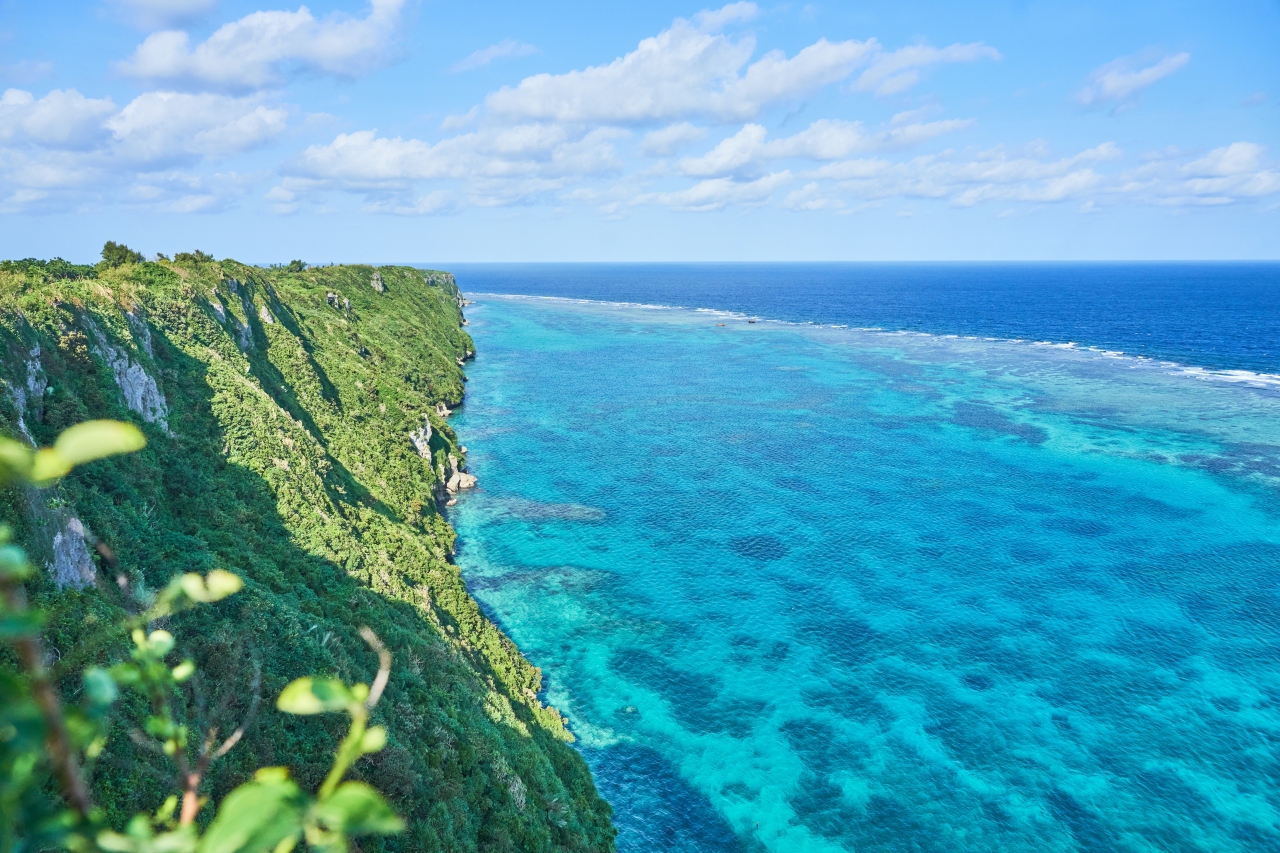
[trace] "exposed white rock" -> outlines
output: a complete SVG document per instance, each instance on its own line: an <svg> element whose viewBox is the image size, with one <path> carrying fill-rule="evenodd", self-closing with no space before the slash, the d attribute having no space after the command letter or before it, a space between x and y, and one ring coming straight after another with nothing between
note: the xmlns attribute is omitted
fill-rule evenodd
<svg viewBox="0 0 1280 853"><path fill-rule="evenodd" d="M109 343L99 330L90 325L94 338L93 351L106 362L111 369L128 407L142 416L144 421L158 424L168 432L167 404L155 381L140 364L132 360L127 352Z"/></svg>
<svg viewBox="0 0 1280 853"><path fill-rule="evenodd" d="M436 411L439 416L443 418L448 418L453 412L442 402L438 402L436 405Z"/></svg>
<svg viewBox="0 0 1280 853"><path fill-rule="evenodd" d="M238 345L243 351L247 351L252 348L253 339L252 334L252 330L248 323L242 323L237 319L233 317L233 322L235 327L234 334Z"/></svg>
<svg viewBox="0 0 1280 853"><path fill-rule="evenodd" d="M93 584L95 577L95 567L88 550L82 525L78 518L71 517L54 537L52 547L52 558L48 566L52 578L59 588L73 587L82 588Z"/></svg>
<svg viewBox="0 0 1280 853"><path fill-rule="evenodd" d="M222 302L217 289L211 291L210 302L210 306L218 318L220 322L225 323L227 319L227 313L225 307Z"/></svg>
<svg viewBox="0 0 1280 853"><path fill-rule="evenodd" d="M261 321L269 325L273 325L276 321L266 306L264 305L259 307L258 315Z"/></svg>
<svg viewBox="0 0 1280 853"><path fill-rule="evenodd" d="M478 480L475 476L461 470L457 458L452 454L448 454L448 467L449 475L445 484L446 490L451 494L456 494L459 490L474 488Z"/></svg>
<svg viewBox="0 0 1280 853"><path fill-rule="evenodd" d="M429 459L431 455L429 444L432 434L432 429L427 418L424 417L424 422L421 427L410 434L410 439L417 451L420 457Z"/></svg>
<svg viewBox="0 0 1280 853"><path fill-rule="evenodd" d="M477 483L477 479L474 475L463 472L456 472L447 485L447 488L450 492L455 493L460 490L474 488Z"/></svg>
<svg viewBox="0 0 1280 853"><path fill-rule="evenodd" d="M385 286L380 271L375 270L372 275L370 283L374 290L379 293L385 292Z"/></svg>
<svg viewBox="0 0 1280 853"><path fill-rule="evenodd" d="M49 385L39 358L41 353L40 345L36 343L29 352L25 364L25 384L10 386L18 417L18 428L23 435L34 444L34 440L25 422L29 404L37 407L41 406L44 395Z"/></svg>

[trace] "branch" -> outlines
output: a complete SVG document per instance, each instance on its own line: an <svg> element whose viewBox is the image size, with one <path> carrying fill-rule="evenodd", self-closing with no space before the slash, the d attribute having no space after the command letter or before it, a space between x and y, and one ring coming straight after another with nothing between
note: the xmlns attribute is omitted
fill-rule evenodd
<svg viewBox="0 0 1280 853"><path fill-rule="evenodd" d="M378 702L388 682L392 658L391 654L373 631L368 626L360 627L360 635L377 653L379 657L379 669L371 687L370 692L365 704L367 708L372 709Z"/></svg>
<svg viewBox="0 0 1280 853"><path fill-rule="evenodd" d="M87 819L92 808L91 798L69 737L59 697L45 666L43 645L38 635L25 635L13 641L20 658L31 678L32 693L46 724L46 746L53 769L66 799L82 819ZM25 596L18 582L10 581L2 585L9 609L20 613L26 610Z"/></svg>

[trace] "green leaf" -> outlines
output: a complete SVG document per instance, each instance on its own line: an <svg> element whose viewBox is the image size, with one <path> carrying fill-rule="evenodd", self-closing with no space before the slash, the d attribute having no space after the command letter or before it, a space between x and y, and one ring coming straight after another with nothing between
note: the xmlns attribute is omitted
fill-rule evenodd
<svg viewBox="0 0 1280 853"><path fill-rule="evenodd" d="M146 444L145 438L140 430L132 424L109 420L94 420L72 426L61 433L52 448L72 466L118 454L134 452L143 448Z"/></svg>
<svg viewBox="0 0 1280 853"><path fill-rule="evenodd" d="M147 645L150 652L158 657L163 657L173 648L175 641L173 635L169 632L161 628L150 633L147 638Z"/></svg>
<svg viewBox="0 0 1280 853"><path fill-rule="evenodd" d="M240 590L243 586L242 580L235 574L222 570L212 570L205 578L195 573L188 573L175 580L176 587L191 600L200 603L209 603L218 601Z"/></svg>
<svg viewBox="0 0 1280 853"><path fill-rule="evenodd" d="M301 833L305 800L295 783L287 781L255 781L241 785L224 798L213 821L201 840L198 849L199 853L268 853L283 841Z"/></svg>
<svg viewBox="0 0 1280 853"><path fill-rule="evenodd" d="M32 449L25 444L16 440L0 437L0 483L8 483L18 480L28 479L31 469L34 455Z"/></svg>
<svg viewBox="0 0 1280 853"><path fill-rule="evenodd" d="M374 834L393 834L403 831L404 823L392 810L380 793L364 782L349 781L339 786L332 795L315 806L314 814L329 829L351 835Z"/></svg>
<svg viewBox="0 0 1280 853"><path fill-rule="evenodd" d="M35 453L31 465L30 478L37 483L46 483L66 475L77 465L114 455L136 451L145 446L145 438L139 429L131 424L108 420L96 420L82 423L69 428L61 433L52 448L44 448Z"/></svg>
<svg viewBox="0 0 1280 853"><path fill-rule="evenodd" d="M296 680L288 685L282 692L277 701L278 709L287 713L305 715L344 710L355 702L353 695L346 685L338 679L305 677Z"/></svg>
<svg viewBox="0 0 1280 853"><path fill-rule="evenodd" d="M361 740L361 751L366 754L377 752L385 747L387 740L387 732L385 727L381 726L373 726L366 730Z"/></svg>
<svg viewBox="0 0 1280 853"><path fill-rule="evenodd" d="M22 637L37 634L45 621L43 613L36 611L28 611L19 613L8 613L0 615L0 640L11 640Z"/></svg>
<svg viewBox="0 0 1280 853"><path fill-rule="evenodd" d="M0 578L6 578L16 580L23 580L31 574L32 569L26 558L25 552L20 547L13 545L6 545L0 548Z"/></svg>
<svg viewBox="0 0 1280 853"><path fill-rule="evenodd" d="M118 697L118 689L115 681L107 671L98 667L91 667L85 670L83 678L85 693L93 705L104 706L114 703Z"/></svg>
<svg viewBox="0 0 1280 853"><path fill-rule="evenodd" d="M206 577L205 581L208 594L208 601L217 601L229 596L242 589L243 585L241 578L230 572L221 569L211 571Z"/></svg>

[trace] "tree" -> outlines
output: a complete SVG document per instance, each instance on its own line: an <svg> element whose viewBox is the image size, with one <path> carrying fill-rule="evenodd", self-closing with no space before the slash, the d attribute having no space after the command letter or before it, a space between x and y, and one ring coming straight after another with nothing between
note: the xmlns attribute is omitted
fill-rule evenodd
<svg viewBox="0 0 1280 853"><path fill-rule="evenodd" d="M287 268L289 272L293 272L295 273L305 271L308 265L304 262L300 260L291 260Z"/></svg>
<svg viewBox="0 0 1280 853"><path fill-rule="evenodd" d="M133 250L126 245L117 243L113 241L107 241L102 250L102 260L107 266L116 267L130 263L140 263L144 261L144 256L139 252Z"/></svg>
<svg viewBox="0 0 1280 853"><path fill-rule="evenodd" d="M192 252L180 252L175 254L174 261L180 263L208 263L213 261L213 256L200 250L195 250Z"/></svg>

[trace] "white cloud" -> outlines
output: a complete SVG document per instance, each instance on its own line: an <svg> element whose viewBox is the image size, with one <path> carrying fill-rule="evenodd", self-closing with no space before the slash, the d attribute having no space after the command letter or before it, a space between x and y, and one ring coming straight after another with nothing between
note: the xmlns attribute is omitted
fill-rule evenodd
<svg viewBox="0 0 1280 853"><path fill-rule="evenodd" d="M199 94L151 92L139 96L106 122L119 146L118 150L128 160L149 163L186 160L205 157L217 158L250 150L279 135L287 128L288 112L285 108L266 106L256 98L237 98L207 93Z"/></svg>
<svg viewBox="0 0 1280 853"><path fill-rule="evenodd" d="M504 40L488 47L478 50L456 63L449 69L451 73L458 73L482 67L498 59L527 56L537 53L538 49L534 46L511 39Z"/></svg>
<svg viewBox="0 0 1280 853"><path fill-rule="evenodd" d="M915 85L921 78L923 69L933 65L976 61L982 59L1001 60L1001 54L995 49L982 43L954 44L944 48L936 48L926 45L907 46L892 52L878 51L870 66L858 77L855 86L859 91L870 91L881 97L899 93Z"/></svg>
<svg viewBox="0 0 1280 853"><path fill-rule="evenodd" d="M807 203L844 197L868 200L895 198L934 199L965 207L991 201L1036 204L1080 201L1086 213L1107 205L1134 203L1181 207L1234 204L1280 194L1280 171L1267 166L1264 147L1243 141L1213 150L1194 160L1175 148L1145 156L1142 166L1118 173L1105 171L1103 164L1119 161L1123 154L1115 144L1108 142L1059 159L1047 158L1038 144L1020 156L1013 156L1002 147L962 155L952 150L896 162L881 158L850 159L832 163L802 174L810 183L789 197L788 206L804 210Z"/></svg>
<svg viewBox="0 0 1280 853"><path fill-rule="evenodd" d="M104 119L116 111L116 107L110 98L98 99L87 98L74 89L52 91L38 100L32 93L17 89L8 89L0 98L0 142L24 142L52 148L78 149L92 146L105 136Z"/></svg>
<svg viewBox="0 0 1280 853"><path fill-rule="evenodd" d="M644 136L641 147L641 152L648 156L667 156L673 153L683 146L699 140L706 136L707 130L687 122L680 122L648 133Z"/></svg>
<svg viewBox="0 0 1280 853"><path fill-rule="evenodd" d="M715 178L702 181L685 190L642 194L633 200L633 204L654 204L687 211L707 211L718 210L730 205L757 205L765 202L776 189L793 179L790 171L784 171L763 176L751 181L737 181L731 178Z"/></svg>
<svg viewBox="0 0 1280 853"><path fill-rule="evenodd" d="M140 26L147 29L153 29L190 21L212 11L217 6L217 0L112 0L113 5L117 6L131 19Z"/></svg>
<svg viewBox="0 0 1280 853"><path fill-rule="evenodd" d="M1257 143L1237 142L1228 146L1216 149L1205 156L1187 164L1182 170L1187 174L1199 177L1222 177L1235 176L1255 172L1260 169L1265 148Z"/></svg>
<svg viewBox="0 0 1280 853"><path fill-rule="evenodd" d="M136 184L127 198L144 201L152 195L178 198L172 186L179 172L174 169L237 155L272 140L287 129L289 110L269 105L257 97L238 98L221 95L153 92L140 95L120 110L110 99L90 99L73 90L53 90L38 100L32 93L11 88L0 97L0 192L8 193L7 211L22 205L53 207L70 204L75 197L90 198L98 191ZM165 169L167 191L154 190L155 180L141 177ZM188 175L181 180L206 180Z"/></svg>
<svg viewBox="0 0 1280 853"><path fill-rule="evenodd" d="M810 182L803 187L793 191L786 196L782 204L784 208L796 211L820 211L833 210L838 211L846 208L845 202L841 199L828 194L818 182Z"/></svg>
<svg viewBox="0 0 1280 853"><path fill-rule="evenodd" d="M778 50L747 66L756 44L750 36L735 41L723 35L706 33L686 20L677 19L668 30L642 41L636 49L611 63L557 75L539 74L488 95L485 102L491 114L506 120L546 120L570 123L638 124L703 117L720 120L749 120L767 106L804 97L822 87L847 77L872 49L867 43L852 41L833 43L823 39L789 59Z"/></svg>
<svg viewBox="0 0 1280 853"><path fill-rule="evenodd" d="M1118 191L1137 200L1168 206L1195 206L1232 204L1280 194L1280 171L1265 162L1266 149L1259 144L1241 141L1215 149L1189 162L1185 153L1174 149L1162 158L1158 153L1149 158L1147 162L1123 175Z"/></svg>
<svg viewBox="0 0 1280 853"><path fill-rule="evenodd" d="M369 210L406 214L448 211L463 206L488 206L529 203L582 178L616 172L621 168L613 143L629 133L608 127L574 134L555 124L529 123L510 127L484 128L433 144L414 139L380 137L374 130L339 135L331 144L309 146L292 167L294 177L281 184L282 192L291 192L294 197L273 199L292 204L296 197L336 190L366 194ZM448 182L456 189L443 195L413 196L415 183L423 181ZM436 199L429 203L421 202L422 197Z"/></svg>
<svg viewBox="0 0 1280 853"><path fill-rule="evenodd" d="M193 85L233 91L248 91L280 84L285 73L298 70L352 77L385 63L404 0L369 0L370 10L364 19L336 13L317 20L304 5L295 12L279 11L256 12L218 28L206 41L192 48L189 33L176 30L153 33L135 51L132 57L116 65L124 75L176 85Z"/></svg>
<svg viewBox="0 0 1280 853"><path fill-rule="evenodd" d="M814 122L806 129L789 137L768 141L765 127L749 123L733 136L723 140L705 155L682 159L678 165L683 174L700 177L737 173L770 160L793 158L823 161L837 160L854 154L907 147L937 136L972 126L971 120L952 120L911 124L872 134L865 132L860 122L823 119Z"/></svg>
<svg viewBox="0 0 1280 853"><path fill-rule="evenodd" d="M755 19L760 11L754 2L736 2L727 5L717 10L703 10L694 15L694 23L705 32L717 32L732 24L747 22Z"/></svg>
<svg viewBox="0 0 1280 853"><path fill-rule="evenodd" d="M948 200L959 206L970 206L986 200L1011 200L1033 202L1061 201L1077 197L1102 185L1103 179L1092 167L1096 164L1118 158L1122 152L1112 143L1105 143L1072 156L1055 160L1043 160L1033 156L1010 157L1002 146L980 152L966 160L957 158L953 152L917 157L899 164L883 159L846 160L821 167L807 174L812 180L831 181L841 192L863 199L900 197Z"/></svg>
<svg viewBox="0 0 1280 853"><path fill-rule="evenodd" d="M1190 54L1185 52L1167 56L1148 66L1139 68L1134 57L1123 57L1100 67L1091 73L1088 84L1076 95L1076 100L1083 105L1088 106L1104 102L1110 102L1122 107L1132 105L1141 91L1185 66L1190 61Z"/></svg>

